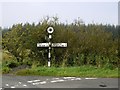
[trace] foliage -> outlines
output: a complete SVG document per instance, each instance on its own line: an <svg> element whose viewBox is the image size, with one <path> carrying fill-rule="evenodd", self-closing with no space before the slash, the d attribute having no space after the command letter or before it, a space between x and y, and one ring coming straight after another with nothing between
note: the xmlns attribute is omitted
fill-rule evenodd
<svg viewBox="0 0 120 90"><path fill-rule="evenodd" d="M99 24L101 25L94 24L90 24L86 25L82 22L78 20L77 22L77 20L73 23L69 24L59 23L58 18L54 17L53 16L53 20L51 20L47 17L37 24L35 26L34 22L33 24L25 23L27 24L18 24L14 25L5 32L3 33L2 38L2 47L6 50L7 50L16 58L17 62L22 64L25 63L32 65L33 63L33 67L40 66L46 66L47 64L47 49L43 48L39 48L35 45L38 43L48 42L47 37L48 36L46 30L49 26L53 26L55 30L52 36L53 36L52 42L67 42L69 47L65 48L52 48L52 52L51 50L52 56L52 66L58 67L61 66L65 67L66 66L74 66L91 65L99 67L108 67L113 68L118 66L120 61L118 57L118 35L117 30L118 32L118 26L110 25L105 25Z"/></svg>
<svg viewBox="0 0 120 90"><path fill-rule="evenodd" d="M2 69L2 73L5 74L9 73L11 70L9 67L3 67Z"/></svg>

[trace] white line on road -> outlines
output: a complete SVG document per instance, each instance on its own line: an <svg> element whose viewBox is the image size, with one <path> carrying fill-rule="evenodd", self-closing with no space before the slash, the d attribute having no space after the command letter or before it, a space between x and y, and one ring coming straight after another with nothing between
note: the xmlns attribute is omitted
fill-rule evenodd
<svg viewBox="0 0 120 90"><path fill-rule="evenodd" d="M30 80L32 81L27 81L28 83L39 82L41 80Z"/></svg>
<svg viewBox="0 0 120 90"><path fill-rule="evenodd" d="M52 83L57 82L62 82L66 80L61 80L63 79L59 80L55 80L50 82Z"/></svg>
<svg viewBox="0 0 120 90"><path fill-rule="evenodd" d="M42 81L44 82L40 82L40 84L46 84L46 81Z"/></svg>
<svg viewBox="0 0 120 90"><path fill-rule="evenodd" d="M74 77L62 77L65 79L72 79L76 77Z"/></svg>
<svg viewBox="0 0 120 90"><path fill-rule="evenodd" d="M71 79L72 81L76 79Z"/></svg>
<svg viewBox="0 0 120 90"><path fill-rule="evenodd" d="M26 87L28 86L24 84L23 86Z"/></svg>
<svg viewBox="0 0 120 90"><path fill-rule="evenodd" d="M83 80L80 78L72 78L74 79L69 79L73 81L74 80Z"/></svg>
<svg viewBox="0 0 120 90"><path fill-rule="evenodd" d="M43 81L43 82L31 83L34 85L42 84L46 84L46 81Z"/></svg>
<svg viewBox="0 0 120 90"><path fill-rule="evenodd" d="M15 88L15 86L11 86L11 88Z"/></svg>
<svg viewBox="0 0 120 90"><path fill-rule="evenodd" d="M74 80L83 80L81 78L77 78Z"/></svg>
<svg viewBox="0 0 120 90"><path fill-rule="evenodd" d="M94 79L98 79L96 78L84 78L88 80L90 79L90 80Z"/></svg>

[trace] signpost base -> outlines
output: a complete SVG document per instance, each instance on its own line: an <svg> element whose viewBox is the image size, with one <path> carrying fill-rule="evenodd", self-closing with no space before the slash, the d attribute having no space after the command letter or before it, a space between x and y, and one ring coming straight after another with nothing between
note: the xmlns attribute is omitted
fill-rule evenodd
<svg viewBox="0 0 120 90"><path fill-rule="evenodd" d="M50 67L50 61L48 61L48 67Z"/></svg>

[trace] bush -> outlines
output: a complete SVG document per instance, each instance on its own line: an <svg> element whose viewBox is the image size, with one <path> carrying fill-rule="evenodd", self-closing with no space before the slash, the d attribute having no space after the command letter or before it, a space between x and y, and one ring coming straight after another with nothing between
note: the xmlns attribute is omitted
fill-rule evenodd
<svg viewBox="0 0 120 90"><path fill-rule="evenodd" d="M60 42L64 42L68 43L68 44L67 48L53 49L51 51L52 56L51 59L52 66L73 66L86 65L90 64L91 65L95 65L98 67L103 67L105 63L116 66L120 63L117 62L118 46L118 39L119 39L117 35L118 28L116 26L97 24L89 24L87 25L79 23L80 22L79 20L70 24L58 23L59 21L57 22L53 20L49 20L49 18L46 19L48 20L44 20L36 25L37 24L28 24L30 23L22 24L17 24L12 26L7 32L2 35L2 45L4 49L9 50L7 51L11 53L9 54L6 54L7 58L9 58L10 54L12 54L16 59L20 60L19 64L23 64L24 63L28 65L32 65L33 61L33 60L38 61L39 61L40 66L44 66L47 65L47 52L48 51L43 48L39 48L35 45L39 42L44 42L44 43L48 42L48 36L46 32L46 31L49 25L50 26L54 27L55 31L52 35L52 37L53 37L51 42L56 42L54 43ZM18 63L11 61L13 62L7 63L9 67L16 67ZM109 56L113 55L112 58ZM114 35L116 37L113 37L113 33ZM27 59L30 58L31 60ZM35 66L34 64L33 67Z"/></svg>
<svg viewBox="0 0 120 90"><path fill-rule="evenodd" d="M30 58L26 58L25 60L24 58L22 64L29 65L27 66L32 66L33 63L31 59Z"/></svg>
<svg viewBox="0 0 120 90"><path fill-rule="evenodd" d="M2 69L2 73L5 74L9 73L11 70L9 67L3 67Z"/></svg>
<svg viewBox="0 0 120 90"><path fill-rule="evenodd" d="M11 60L5 64L8 66L6 67L13 68L18 66L22 63L15 61L17 60Z"/></svg>

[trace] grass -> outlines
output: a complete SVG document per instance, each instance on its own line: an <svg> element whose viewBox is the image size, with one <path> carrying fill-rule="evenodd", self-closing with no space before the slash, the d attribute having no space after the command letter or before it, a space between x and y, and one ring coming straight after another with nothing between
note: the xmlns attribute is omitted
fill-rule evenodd
<svg viewBox="0 0 120 90"><path fill-rule="evenodd" d="M96 68L92 66L81 66L79 67L63 67L65 68L61 67L58 68L54 67L49 67L51 68L45 67L39 67L30 69L26 69L18 71L14 74L18 75L33 75L48 76L69 76L84 77L94 77L109 78L117 78L118 76L118 70L117 68L112 70L103 68Z"/></svg>

